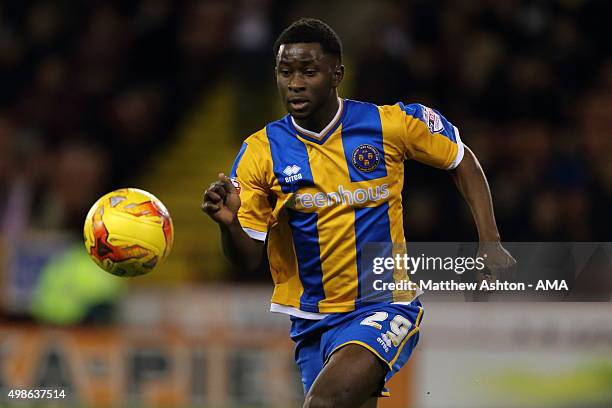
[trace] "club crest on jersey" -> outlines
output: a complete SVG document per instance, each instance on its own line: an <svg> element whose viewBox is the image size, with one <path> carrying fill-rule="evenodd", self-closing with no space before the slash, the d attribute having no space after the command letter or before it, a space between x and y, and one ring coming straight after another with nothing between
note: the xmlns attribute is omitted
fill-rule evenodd
<svg viewBox="0 0 612 408"><path fill-rule="evenodd" d="M364 172L371 172L375 170L378 166L380 162L380 154L378 150L373 146L369 144L361 144L354 149L352 155L352 162L354 167L358 170Z"/></svg>

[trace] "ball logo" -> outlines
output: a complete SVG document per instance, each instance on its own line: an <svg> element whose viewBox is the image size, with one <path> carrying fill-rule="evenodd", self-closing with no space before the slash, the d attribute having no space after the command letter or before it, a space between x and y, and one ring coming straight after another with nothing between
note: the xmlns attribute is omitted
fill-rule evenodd
<svg viewBox="0 0 612 408"><path fill-rule="evenodd" d="M352 154L352 162L354 167L359 170L363 172L371 172L375 170L378 166L380 162L380 154L378 150L373 146L368 144L362 144L355 148Z"/></svg>

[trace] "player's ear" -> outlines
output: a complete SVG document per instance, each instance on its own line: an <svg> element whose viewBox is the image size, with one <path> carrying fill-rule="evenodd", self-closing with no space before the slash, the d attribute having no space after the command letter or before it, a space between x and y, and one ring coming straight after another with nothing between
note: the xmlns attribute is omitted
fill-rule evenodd
<svg viewBox="0 0 612 408"><path fill-rule="evenodd" d="M341 64L339 64L335 66L333 74L332 83L334 87L338 87L342 81L343 80L345 67Z"/></svg>

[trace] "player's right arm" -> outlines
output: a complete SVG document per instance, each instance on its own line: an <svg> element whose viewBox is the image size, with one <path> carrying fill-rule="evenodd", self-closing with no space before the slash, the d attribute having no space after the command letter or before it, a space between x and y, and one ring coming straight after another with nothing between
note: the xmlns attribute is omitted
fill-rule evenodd
<svg viewBox="0 0 612 408"><path fill-rule="evenodd" d="M217 181L213 182L205 192L202 204L202 210L214 220L220 226L223 251L228 259L235 265L248 270L253 270L257 268L262 260L263 254L264 242L252 238L246 233L241 224L238 217L238 212L241 206L241 201L237 190L229 178L222 173L220 173Z"/></svg>
<svg viewBox="0 0 612 408"><path fill-rule="evenodd" d="M265 241L272 216L272 210L270 198L273 194L271 187L274 180L269 146L263 130L247 138L237 155L231 170L231 179L221 173L218 178L205 192L201 209L219 224L221 230L223 250L230 262L244 269L253 270L258 267L262 260Z"/></svg>

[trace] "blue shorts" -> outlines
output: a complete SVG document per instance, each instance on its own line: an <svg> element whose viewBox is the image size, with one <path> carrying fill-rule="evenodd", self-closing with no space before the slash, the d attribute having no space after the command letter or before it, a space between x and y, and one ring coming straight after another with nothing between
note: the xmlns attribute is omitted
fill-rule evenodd
<svg viewBox="0 0 612 408"><path fill-rule="evenodd" d="M352 312L332 314L321 320L312 320L292 317L291 337L296 343L295 359L301 373L305 393L307 393L320 372L333 353L348 344L357 344L367 349L385 363L389 370L385 378L386 383L408 360L419 339L419 327L424 311L418 299L407 305L383 303L371 305ZM389 391L383 388L378 396L389 396Z"/></svg>

